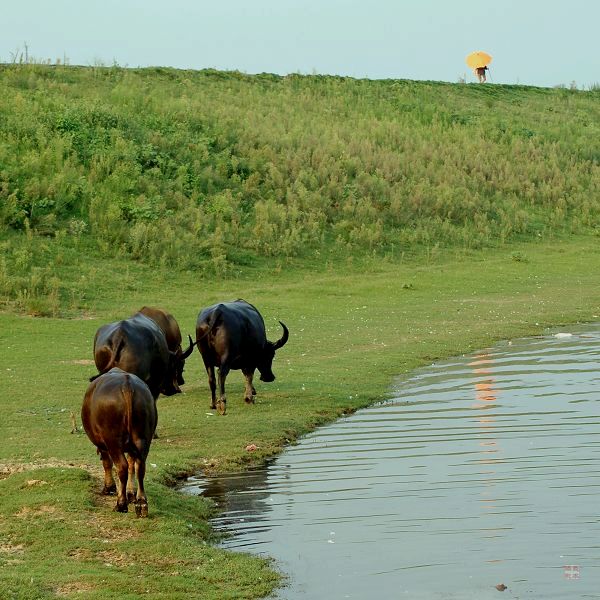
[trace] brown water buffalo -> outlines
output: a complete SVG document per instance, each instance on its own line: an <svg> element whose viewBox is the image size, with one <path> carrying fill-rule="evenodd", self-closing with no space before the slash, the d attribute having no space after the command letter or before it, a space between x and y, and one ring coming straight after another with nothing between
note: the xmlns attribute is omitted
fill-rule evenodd
<svg viewBox="0 0 600 600"><path fill-rule="evenodd" d="M161 392L168 396L181 392L178 382L178 373L182 372L184 359L191 353L193 346L180 356L169 350L164 332L154 320L142 314L138 313L128 319L105 325L97 330L94 342L94 358L99 374L105 373L114 367L118 367L141 378L148 386L155 400ZM91 382L99 375L90 378Z"/></svg>
<svg viewBox="0 0 600 600"><path fill-rule="evenodd" d="M164 334L169 350L174 353L178 359L177 382L179 386L184 385L183 372L186 358L192 353L194 344L190 335L188 335L190 345L184 353L181 345L182 341L182 335L178 324L175 318L170 313L158 308L144 306L138 312L152 319L160 327Z"/></svg>
<svg viewBox="0 0 600 600"><path fill-rule="evenodd" d="M103 494L117 493L116 511L128 512L128 502L134 502L137 516L144 517L148 515L148 506L144 488L145 465L158 418L155 400L146 384L137 376L126 372L118 368L113 368L108 372L101 375L90 384L85 394L81 412L81 420L86 433L100 455L104 469L104 483ZM113 463L117 469L117 481L116 486L112 471ZM138 486L136 494L134 488L134 472L137 477Z"/></svg>
<svg viewBox="0 0 600 600"><path fill-rule="evenodd" d="M254 306L243 300L237 300L232 302L219 303L203 309L198 316L196 328L196 343L202 357L208 376L211 393L211 408L218 408L219 414L226 414L225 380L230 370L241 369L246 381L244 400L248 403L253 403L256 391L252 383L254 372L258 368L261 381L270 382L276 380L272 370L272 362L276 351L288 342L289 332L286 326L280 321L284 335L276 342L267 341L263 318ZM217 405L216 394L215 367L219 368L219 400Z"/></svg>

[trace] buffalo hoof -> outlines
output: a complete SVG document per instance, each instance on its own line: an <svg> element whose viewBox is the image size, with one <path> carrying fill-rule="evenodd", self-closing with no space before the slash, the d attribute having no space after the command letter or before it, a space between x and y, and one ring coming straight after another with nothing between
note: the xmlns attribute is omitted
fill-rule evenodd
<svg viewBox="0 0 600 600"><path fill-rule="evenodd" d="M136 500L136 496L134 492L127 492L127 503L130 504L134 503Z"/></svg>
<svg viewBox="0 0 600 600"><path fill-rule="evenodd" d="M112 484L111 486L104 486L101 492L102 495L115 495L116 493L116 484Z"/></svg>
<svg viewBox="0 0 600 600"><path fill-rule="evenodd" d="M148 516L148 505L146 501L136 501L135 506L135 508L136 516L140 518L144 518Z"/></svg>
<svg viewBox="0 0 600 600"><path fill-rule="evenodd" d="M127 503L121 504L117 503L114 509L115 512L121 512L125 513L128 512L128 507Z"/></svg>

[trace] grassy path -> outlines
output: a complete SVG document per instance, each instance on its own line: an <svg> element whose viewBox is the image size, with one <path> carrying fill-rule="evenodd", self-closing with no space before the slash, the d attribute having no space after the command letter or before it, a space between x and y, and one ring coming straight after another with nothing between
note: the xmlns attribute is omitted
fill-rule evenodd
<svg viewBox="0 0 600 600"><path fill-rule="evenodd" d="M545 327L595 319L600 315L600 248L596 238L585 237L547 243L526 244L449 258L421 259L399 263L378 262L329 270L260 272L253 278L213 282L179 274L172 282L149 270L136 271L139 281L124 294L117 270L107 271L102 295L91 300L96 309L92 318L63 320L0 314L0 396L3 408L0 437L0 586L8 598L47 598L77 594L77 598L255 598L267 594L281 580L266 561L213 548L207 519L212 508L201 500L183 497L165 485L178 475L199 468L215 470L237 469L279 452L282 446L319 424L384 397L394 377L437 359L474 350L500 339L542 332ZM290 343L277 354L273 367L278 380L272 384L259 383L257 405L248 407L242 402L243 378L235 371L228 379L228 416L209 415L209 392L198 353L187 362L185 393L174 398L159 398L159 436L151 446L148 493L150 517L146 520L110 512L113 501L98 497L100 464L85 434L71 434L70 411L78 415L88 376L96 372L90 363L93 334L100 324L128 315L144 304L162 306L175 314L184 332L192 332L199 308L216 300L244 297L262 309L272 339L280 336L278 318L290 327ZM253 454L244 449L252 442L259 447Z"/></svg>

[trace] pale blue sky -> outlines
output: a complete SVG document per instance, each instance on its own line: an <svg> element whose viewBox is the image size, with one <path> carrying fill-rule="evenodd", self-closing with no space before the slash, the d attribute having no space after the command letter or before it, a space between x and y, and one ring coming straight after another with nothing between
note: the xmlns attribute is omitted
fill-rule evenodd
<svg viewBox="0 0 600 600"><path fill-rule="evenodd" d="M483 49L494 56L491 72L493 82L550 86L575 82L581 87L600 82L600 0L500 0L496 2L469 0L223 0L217 2L206 0L29 0L18 2L4 1L0 13L0 61L8 62L15 51L27 42L30 54L38 58L69 57L71 64L117 63L132 67L154 65L199 69L203 68L236 69L250 73L269 72L284 74L292 72L338 74L358 77L456 81L465 73L468 81L474 79L463 60L467 52Z"/></svg>

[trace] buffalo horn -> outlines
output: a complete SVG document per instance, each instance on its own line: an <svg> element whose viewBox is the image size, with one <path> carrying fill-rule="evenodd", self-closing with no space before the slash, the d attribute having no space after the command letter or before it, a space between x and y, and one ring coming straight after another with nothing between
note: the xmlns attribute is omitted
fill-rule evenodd
<svg viewBox="0 0 600 600"><path fill-rule="evenodd" d="M285 345L288 340L289 336L289 332L288 329L283 322L279 321L279 322L283 329L283 336L276 342L273 345L275 349L276 350L280 348Z"/></svg>
<svg viewBox="0 0 600 600"><path fill-rule="evenodd" d="M184 360L190 356L193 350L193 348L195 344L192 340L191 336L188 333L188 336L190 344L188 349L180 355L181 360Z"/></svg>

